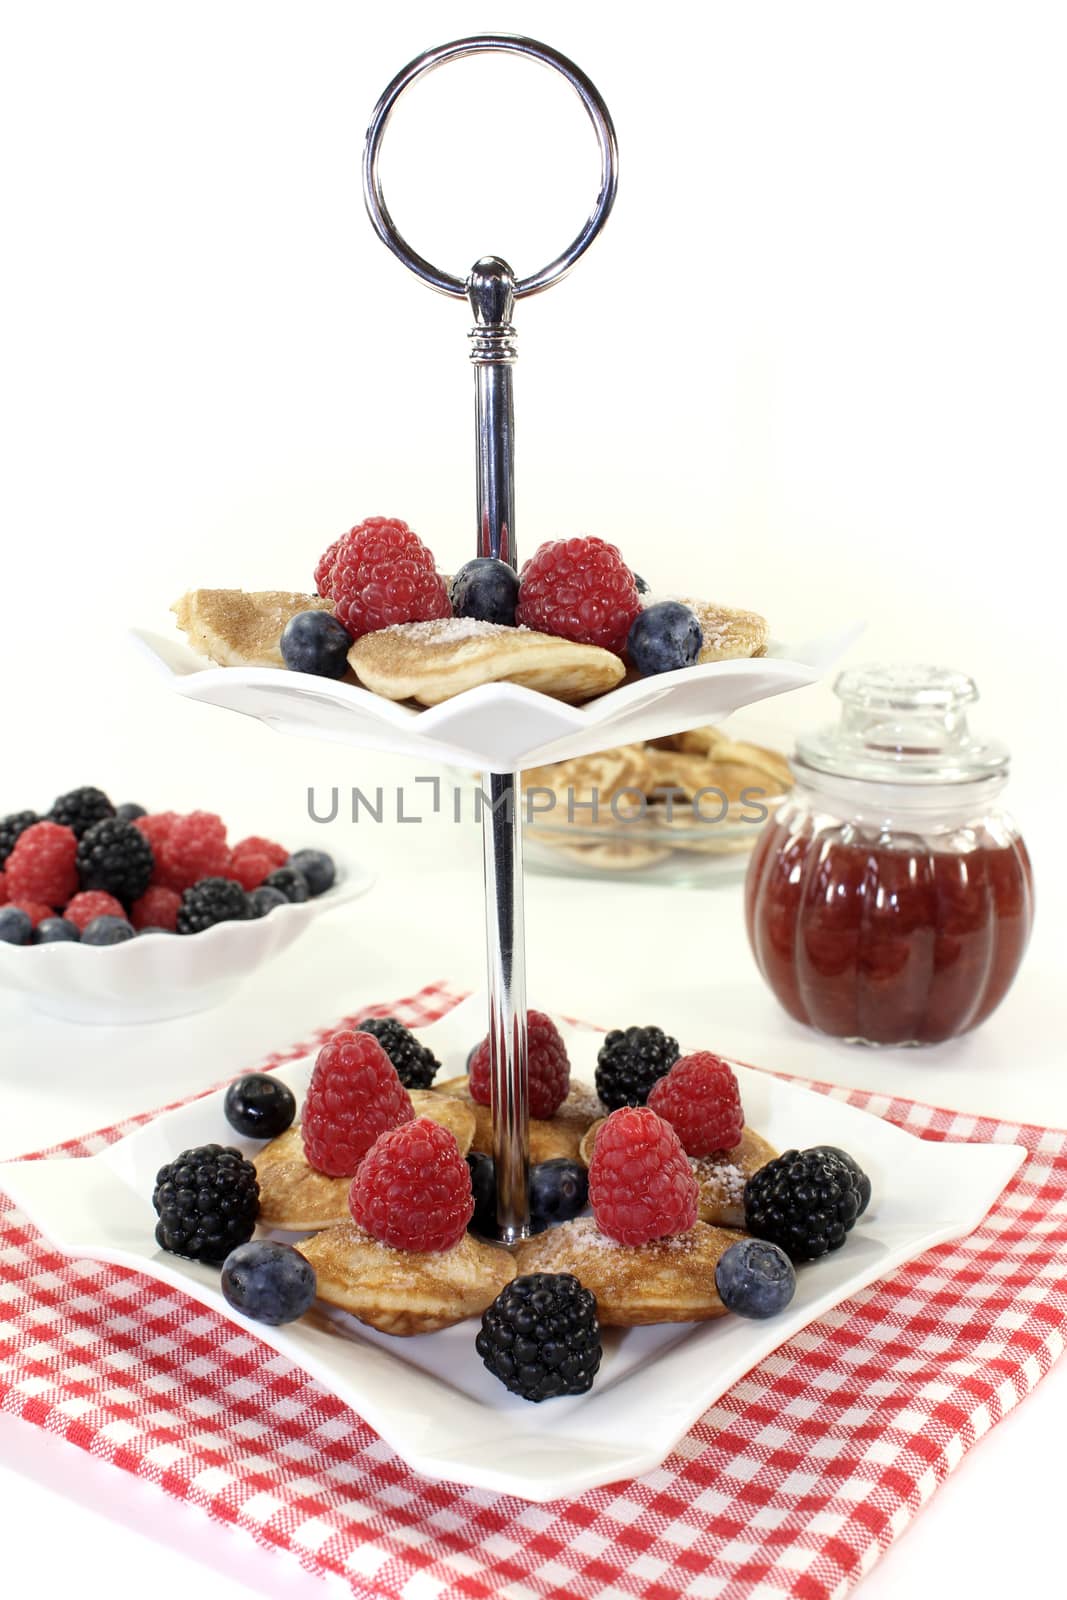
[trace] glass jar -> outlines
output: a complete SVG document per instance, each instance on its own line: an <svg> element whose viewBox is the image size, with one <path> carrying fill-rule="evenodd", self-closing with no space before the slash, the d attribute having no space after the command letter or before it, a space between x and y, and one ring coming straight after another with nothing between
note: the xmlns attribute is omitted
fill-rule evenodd
<svg viewBox="0 0 1067 1600"><path fill-rule="evenodd" d="M834 688L843 705L839 723L797 740L795 787L760 836L746 878L746 922L758 969L790 1016L836 1038L878 1045L932 1045L957 1036L983 1023L1008 992L1024 955L1033 919L1033 874L1024 841L998 802L1009 772L1007 749L969 732L966 707L978 697L974 681L959 672L923 666L873 665L841 673Z"/></svg>

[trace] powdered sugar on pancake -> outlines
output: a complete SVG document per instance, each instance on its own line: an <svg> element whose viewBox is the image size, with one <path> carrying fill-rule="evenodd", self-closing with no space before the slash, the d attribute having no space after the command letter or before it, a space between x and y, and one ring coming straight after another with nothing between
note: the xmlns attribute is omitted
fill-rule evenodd
<svg viewBox="0 0 1067 1600"><path fill-rule="evenodd" d="M472 618L453 617L420 622L395 624L381 631L388 634L398 635L417 643L451 645L471 640L505 635L510 636L529 632L526 628L508 626Z"/></svg>

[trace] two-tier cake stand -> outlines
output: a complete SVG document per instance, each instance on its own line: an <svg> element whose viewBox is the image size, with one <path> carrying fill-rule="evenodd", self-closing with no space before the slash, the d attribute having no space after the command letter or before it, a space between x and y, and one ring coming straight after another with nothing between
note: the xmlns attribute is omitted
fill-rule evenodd
<svg viewBox="0 0 1067 1600"><path fill-rule="evenodd" d="M374 110L367 136L363 169L365 200L375 231L392 252L429 287L471 306L470 357L475 369L477 480L475 552L517 564L515 525L513 374L517 352L513 302L551 287L571 269L596 238L611 211L617 186L617 147L611 117L597 89L577 66L554 49L523 37L485 34L461 39L421 54L393 79ZM139 635L185 696L257 717L279 731L448 762L481 773L492 1102L500 1237L510 1244L528 1231L528 1126L522 846L521 770L530 766L720 720L741 706L816 681L851 639L846 633L789 649L774 644L765 658L714 663L625 684L584 707L570 706L513 683L485 684L429 709L415 710L351 685L268 668L206 668L182 644L151 634ZM600 146L601 182L594 209L571 244L542 270L518 278L501 256L483 255L464 278L440 271L417 253L400 233L387 208L378 167L381 144L392 111L403 92L421 76L448 62L487 51L526 55L563 75L582 101Z"/></svg>

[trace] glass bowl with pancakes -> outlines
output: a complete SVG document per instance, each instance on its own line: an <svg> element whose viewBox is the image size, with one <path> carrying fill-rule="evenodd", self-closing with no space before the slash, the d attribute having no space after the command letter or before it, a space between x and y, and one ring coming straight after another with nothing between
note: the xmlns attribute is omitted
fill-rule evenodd
<svg viewBox="0 0 1067 1600"><path fill-rule="evenodd" d="M793 782L786 759L774 749L732 735L720 727L702 727L651 741L628 744L523 772L523 808L526 862L534 870L554 874L699 884L742 875L763 824Z"/></svg>

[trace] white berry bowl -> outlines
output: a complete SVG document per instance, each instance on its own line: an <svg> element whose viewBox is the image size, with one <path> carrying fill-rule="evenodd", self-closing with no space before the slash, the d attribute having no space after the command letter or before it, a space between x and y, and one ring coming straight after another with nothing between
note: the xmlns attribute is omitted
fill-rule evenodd
<svg viewBox="0 0 1067 1600"><path fill-rule="evenodd" d="M58 1019L75 1023L118 1024L155 1022L203 1011L227 999L245 979L289 948L316 918L344 906L369 890L375 876L359 863L337 859L337 879L330 890L303 903L278 906L261 918L242 922L223 922L192 936L153 932L106 948L65 942L20 947L0 942L0 987L21 992L34 1009Z"/></svg>

